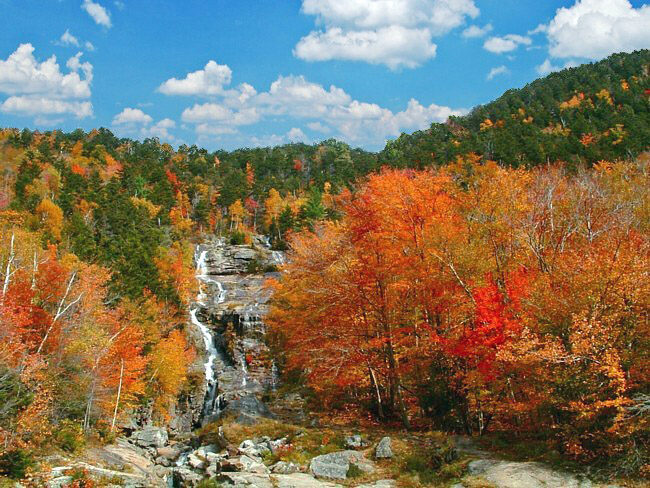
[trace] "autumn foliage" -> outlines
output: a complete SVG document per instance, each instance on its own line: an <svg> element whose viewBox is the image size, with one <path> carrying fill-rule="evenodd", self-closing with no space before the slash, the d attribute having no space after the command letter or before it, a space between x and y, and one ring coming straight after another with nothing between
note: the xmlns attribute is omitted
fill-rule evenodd
<svg viewBox="0 0 650 488"><path fill-rule="evenodd" d="M369 177L356 193L339 197L345 213L341 221L325 223L292 236L290 257L281 281L272 282L275 294L269 320L284 354L286 370L302 371L306 382L324 403L333 407L347 401L367 406L380 418L398 418L407 426L428 423L435 428L480 434L490 429L549 434L568 454L587 459L604 453L614 456L632 448L646 453L650 438L646 421L630 413L650 389L650 192L650 174L647 157L633 163L603 163L569 176L561 165L531 170L506 169L471 155L435 171L387 170Z"/></svg>

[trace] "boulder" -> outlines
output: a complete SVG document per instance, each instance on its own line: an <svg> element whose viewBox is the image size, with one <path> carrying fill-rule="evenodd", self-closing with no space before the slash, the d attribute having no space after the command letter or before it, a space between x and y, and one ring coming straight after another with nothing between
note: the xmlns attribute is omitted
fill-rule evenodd
<svg viewBox="0 0 650 488"><path fill-rule="evenodd" d="M179 456L181 452L173 447L166 446L157 448L157 453L158 457L160 457L170 461L175 461Z"/></svg>
<svg viewBox="0 0 650 488"><path fill-rule="evenodd" d="M188 468L183 467L173 468L173 476L174 486L180 486L192 488L198 485L202 480L203 476L195 472Z"/></svg>
<svg viewBox="0 0 650 488"><path fill-rule="evenodd" d="M391 447L391 438L386 436L381 439L376 448L375 453L375 457L378 459L387 459L393 457L393 453Z"/></svg>
<svg viewBox="0 0 650 488"><path fill-rule="evenodd" d="M362 437L363 436L356 434L358 435L352 435L345 438L345 444L348 449L358 449L362 447L364 447L365 443Z"/></svg>
<svg viewBox="0 0 650 488"><path fill-rule="evenodd" d="M379 480L373 483L359 485L355 488L395 488L397 485L396 481L391 479L387 479L385 480Z"/></svg>
<svg viewBox="0 0 650 488"><path fill-rule="evenodd" d="M337 484L330 482L319 480L308 474L304 473L296 473L292 474L286 474L270 475L275 488L342 488L342 485Z"/></svg>
<svg viewBox="0 0 650 488"><path fill-rule="evenodd" d="M468 469L470 474L481 477L500 488L592 488L592 483L585 479L581 480L572 474L555 471L539 463L531 462L515 462L481 459L469 462Z"/></svg>
<svg viewBox="0 0 650 488"><path fill-rule="evenodd" d="M141 447L150 447L159 448L165 446L168 441L168 434L166 429L157 427L145 427L144 429L133 432L131 436L131 441Z"/></svg>
<svg viewBox="0 0 650 488"><path fill-rule="evenodd" d="M300 470L300 466L295 464L291 462L279 461L270 467L270 471L275 474L291 474L296 473Z"/></svg>
<svg viewBox="0 0 650 488"><path fill-rule="evenodd" d="M370 473L375 470L374 465L364 457L362 453L351 450L346 450L318 456L312 459L310 465L310 471L315 477L332 479L345 480L351 464L356 465L362 472Z"/></svg>
<svg viewBox="0 0 650 488"><path fill-rule="evenodd" d="M193 469L198 470L204 469L207 465L206 459L197 455L198 454L192 453L188 456L187 460L187 464L193 468Z"/></svg>
<svg viewBox="0 0 650 488"><path fill-rule="evenodd" d="M269 472L267 467L260 461L245 455L242 455L237 457L233 457L219 461L218 465L221 471L226 472L246 472L260 474L266 474Z"/></svg>
<svg viewBox="0 0 650 488"><path fill-rule="evenodd" d="M268 475L264 475L248 473L221 473L216 479L224 485L236 488L274 488L269 476Z"/></svg>
<svg viewBox="0 0 650 488"><path fill-rule="evenodd" d="M272 450L269 446L269 441L264 441L260 443L256 443L251 440L246 440L242 442L238 448L238 452L259 460L266 454L270 454Z"/></svg>

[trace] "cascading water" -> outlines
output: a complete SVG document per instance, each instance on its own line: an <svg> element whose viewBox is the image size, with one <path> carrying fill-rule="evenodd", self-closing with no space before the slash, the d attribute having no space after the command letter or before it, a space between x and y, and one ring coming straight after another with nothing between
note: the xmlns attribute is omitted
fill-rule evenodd
<svg viewBox="0 0 650 488"><path fill-rule="evenodd" d="M224 303L226 296L226 291L221 282L215 280L208 275L206 266L207 254L207 250L202 250L199 255L199 247L197 247L197 253L195 253L196 269L196 276L199 281L199 293L197 297L198 305L195 305L190 311L191 323L198 327L202 335L204 341L207 354L207 359L204 365L207 388L203 412L204 417L216 414L218 414L221 408L221 401L217 394L218 388L218 383L215 377L214 370L214 365L219 355L212 330L202 322L197 315L201 306L206 306L205 301L208 296L203 292L203 284L211 284L217 287L218 293L216 301L217 304Z"/></svg>

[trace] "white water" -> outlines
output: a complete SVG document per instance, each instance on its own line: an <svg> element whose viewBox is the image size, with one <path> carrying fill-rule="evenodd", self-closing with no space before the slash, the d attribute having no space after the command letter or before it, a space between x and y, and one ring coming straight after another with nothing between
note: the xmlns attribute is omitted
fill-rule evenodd
<svg viewBox="0 0 650 488"><path fill-rule="evenodd" d="M204 364L207 389L204 410L204 414L209 415L215 413L215 408L219 408L219 403L217 395L217 384L214 372L214 364L219 354L216 346L212 330L199 320L197 316L199 307L195 307L191 309L190 314L192 324L198 327L202 335L206 349L207 355L207 359ZM224 303L226 296L226 291L221 283L208 275L206 266L207 250L203 250L198 256L195 254L197 276L196 277L200 282L197 302L204 307L207 296L204 292L203 288L203 284L212 284L218 288L217 304Z"/></svg>
<svg viewBox="0 0 650 488"><path fill-rule="evenodd" d="M246 387L247 383L247 381L248 371L245 357L242 355L240 360L241 366L243 372L242 383L242 387Z"/></svg>

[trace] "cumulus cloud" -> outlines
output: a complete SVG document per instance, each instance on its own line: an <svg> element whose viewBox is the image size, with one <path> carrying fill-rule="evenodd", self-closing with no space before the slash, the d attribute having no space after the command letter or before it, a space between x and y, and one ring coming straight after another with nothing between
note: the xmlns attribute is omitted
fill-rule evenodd
<svg viewBox="0 0 650 488"><path fill-rule="evenodd" d="M635 9L628 0L578 0L573 6L560 8L556 12L555 16L545 29L549 42L549 52L552 57L561 58L576 57L594 59L599 59L616 52L629 51L650 47L650 5L643 5Z"/></svg>
<svg viewBox="0 0 650 488"><path fill-rule="evenodd" d="M4 101L0 106L1 112L24 116L43 115L72 115L79 119L92 116L93 112L93 108L91 103L87 101L74 101L53 99L37 96L11 96Z"/></svg>
<svg viewBox="0 0 650 488"><path fill-rule="evenodd" d="M555 72L564 69L578 66L579 65L578 61L572 60L565 62L563 66L558 66L553 64L550 59L547 58L542 64L536 67L538 73L543 76L550 74L551 72Z"/></svg>
<svg viewBox="0 0 650 488"><path fill-rule="evenodd" d="M504 65L500 65L502 66L495 67L491 69L486 78L487 80L491 80L497 76L500 75L509 73L509 69Z"/></svg>
<svg viewBox="0 0 650 488"><path fill-rule="evenodd" d="M316 23L324 28L320 30L313 31L299 41L294 50L294 55L308 61L323 61L336 59L368 62L374 64L386 64L390 69L413 68L436 56L436 46L432 37L443 35L464 23L467 17L475 18L480 13L473 0L350 0L343 2L336 0L303 0L302 9L303 14L316 16Z"/></svg>
<svg viewBox="0 0 650 488"><path fill-rule="evenodd" d="M389 137L398 136L401 132L426 128L433 122L443 122L451 115L459 115L466 112L434 104L424 106L412 98L403 111L394 112L377 104L355 100L341 88L333 85L327 87L309 80L302 76L279 76L266 91L259 92L250 84L242 83L235 89L228 88L232 73L228 69L228 76L213 84L200 81L191 83L192 88L173 90L175 94L183 95L191 93L199 97L210 93L211 100L192 104L182 112L181 120L189 126L193 126L196 133L201 139L237 134L241 127L264 121L302 121L310 130L326 134L331 133L349 142L360 144L379 146ZM295 127L291 134L267 136L254 144L270 141L269 136L278 141L309 140L302 130ZM193 72L180 82L191 79L204 80L204 75L189 76L199 72ZM206 90L206 86L219 86L213 90ZM199 85L203 89L193 89Z"/></svg>
<svg viewBox="0 0 650 488"><path fill-rule="evenodd" d="M139 109L126 108L122 111L113 118L113 125L138 124L148 124L152 122L153 118Z"/></svg>
<svg viewBox="0 0 650 488"><path fill-rule="evenodd" d="M67 67L72 70L66 74L62 74L55 55L40 63L34 57L34 47L29 44L22 44L5 60L0 60L0 92L11 95L24 94L39 94L54 98L90 98L91 91L90 87L93 76L93 67L89 62L80 62L81 52L68 60Z"/></svg>
<svg viewBox="0 0 650 488"><path fill-rule="evenodd" d="M231 69L226 65L220 65L211 59L202 70L198 70L187 74L184 79L171 78L164 82L158 89L161 93L168 95L195 95L203 96L224 94L224 86L230 84L232 75Z"/></svg>
<svg viewBox="0 0 650 488"><path fill-rule="evenodd" d="M467 38L478 38L483 37L493 30L492 24L488 24L482 27L476 25L472 25L463 30L462 37Z"/></svg>
<svg viewBox="0 0 650 488"><path fill-rule="evenodd" d="M107 9L100 4L91 0L84 0L81 6L82 9L87 12L90 17L94 20L96 24L109 28L112 26L110 15Z"/></svg>
<svg viewBox="0 0 650 488"><path fill-rule="evenodd" d="M287 133L287 139L291 142L303 142L308 143L309 139L300 128L291 128Z"/></svg>
<svg viewBox="0 0 650 488"><path fill-rule="evenodd" d="M431 40L431 35L429 29L410 29L395 25L367 31L345 31L338 27L331 28L324 32L312 32L307 36L302 38L294 50L295 56L308 61L324 61L337 59L366 62L372 64L385 64L391 69L397 69L401 67L414 68L436 55L437 46Z"/></svg>
<svg viewBox="0 0 650 488"><path fill-rule="evenodd" d="M54 55L40 63L34 56L34 47L30 44L22 44L5 60L0 59L0 92L10 96L0 107L0 111L21 115L58 114L71 114L79 118L92 116L92 103L79 101L91 97L91 85L93 77L93 68L90 63L81 61L82 52L67 60L66 66L70 71L64 74Z"/></svg>
<svg viewBox="0 0 650 488"><path fill-rule="evenodd" d="M141 110L128 107L113 118L112 124L115 131L118 135L136 137L142 139L154 137L167 141L174 141L177 139L168 131L176 127L175 121L165 118L152 125L153 118Z"/></svg>
<svg viewBox="0 0 650 488"><path fill-rule="evenodd" d="M521 45L532 45L532 40L530 37L513 34L509 34L502 37L491 37L485 41L483 47L488 51L498 54L514 51Z"/></svg>

